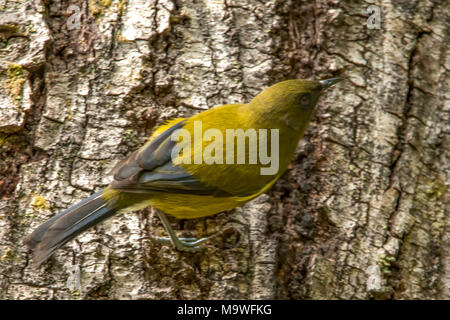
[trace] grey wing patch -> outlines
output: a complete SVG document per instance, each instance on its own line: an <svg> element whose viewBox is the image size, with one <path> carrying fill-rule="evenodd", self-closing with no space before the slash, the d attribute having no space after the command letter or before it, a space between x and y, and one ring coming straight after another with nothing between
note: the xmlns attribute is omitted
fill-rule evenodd
<svg viewBox="0 0 450 320"><path fill-rule="evenodd" d="M135 151L129 156L120 161L113 169L111 172L115 180L121 180L126 179L138 173L142 168L139 167L135 160L136 155L138 151Z"/></svg>
<svg viewBox="0 0 450 320"><path fill-rule="evenodd" d="M123 160L113 169L114 181L110 184L110 188L126 192L137 193L143 193L160 192L205 195L212 195L220 197L232 195L214 187L209 187L205 185L182 168L178 166L174 166L171 160L171 152L176 143L170 139L171 134L176 130L182 127L184 121L181 121L168 129L144 147L134 152L127 158Z"/></svg>
<svg viewBox="0 0 450 320"><path fill-rule="evenodd" d="M158 166L160 166L169 161L171 161L171 153L173 148L176 144L176 142L171 140L172 133L179 129L181 129L185 121L181 121L166 130L157 137L145 148L140 152L138 154L136 159L138 164L143 168L147 170L150 170Z"/></svg>
<svg viewBox="0 0 450 320"><path fill-rule="evenodd" d="M138 189L142 192L163 192L170 193L189 194L204 195L225 196L225 194L230 197L230 194L224 192L214 187L208 187L202 183L182 168L173 165L171 161L158 168L152 171L145 170L141 173L137 181Z"/></svg>
<svg viewBox="0 0 450 320"><path fill-rule="evenodd" d="M119 181L126 180L131 180L135 178L137 174L144 170L150 170L171 160L171 150L176 143L170 139L171 134L178 129L182 127L184 121L182 121L169 128L156 138L142 148L135 151L129 156L118 163L112 171L115 180Z"/></svg>

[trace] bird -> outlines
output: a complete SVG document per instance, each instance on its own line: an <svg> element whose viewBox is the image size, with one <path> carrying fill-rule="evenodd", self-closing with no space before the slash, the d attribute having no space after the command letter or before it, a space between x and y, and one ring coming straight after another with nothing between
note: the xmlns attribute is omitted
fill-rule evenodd
<svg viewBox="0 0 450 320"><path fill-rule="evenodd" d="M33 264L38 267L59 248L86 230L119 213L134 211L150 206L154 209L169 237L153 237L156 241L174 245L176 249L183 251L197 251L206 238L178 238L168 222L167 214L180 219L191 219L209 216L241 206L269 189L288 168L299 141L304 134L312 117L319 98L325 90L344 79L336 77L323 80L292 79L279 82L263 90L246 104L227 104L214 107L187 118L178 118L170 120L155 129L145 144L118 163L112 171L112 181L108 186L47 220L26 237L23 242L31 250Z"/></svg>

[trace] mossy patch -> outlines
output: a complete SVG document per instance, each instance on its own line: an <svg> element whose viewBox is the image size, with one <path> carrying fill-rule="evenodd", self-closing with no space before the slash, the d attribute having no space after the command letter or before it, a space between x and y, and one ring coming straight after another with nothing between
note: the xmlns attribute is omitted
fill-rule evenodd
<svg viewBox="0 0 450 320"><path fill-rule="evenodd" d="M15 255L13 254L13 250L10 248L8 248L3 254L0 258L0 262L4 262L9 260L10 261L14 260Z"/></svg>
<svg viewBox="0 0 450 320"><path fill-rule="evenodd" d="M118 11L120 15L123 13L124 8L126 1L127 0L120 0L118 4Z"/></svg>
<svg viewBox="0 0 450 320"><path fill-rule="evenodd" d="M112 0L90 0L89 3L89 9L93 16L103 16L105 12L106 9L109 8L112 2Z"/></svg>
<svg viewBox="0 0 450 320"><path fill-rule="evenodd" d="M122 137L125 142L130 142L134 144L139 145L140 143L140 141L136 135L135 131L131 129L128 129L123 132Z"/></svg>
<svg viewBox="0 0 450 320"><path fill-rule="evenodd" d="M384 255L380 255L377 260L378 265L383 273L384 275L388 276L392 274L391 268L392 263L396 261L396 257L395 257L391 255L386 255L382 254Z"/></svg>
<svg viewBox="0 0 450 320"><path fill-rule="evenodd" d="M39 195L35 195L32 200L31 204L35 209L40 210L44 210L49 208L50 206L46 199L43 197Z"/></svg>
<svg viewBox="0 0 450 320"><path fill-rule="evenodd" d="M24 85L26 80L25 75L22 65L12 63L8 65L6 72L7 77L5 86L7 94L14 98L15 102L18 104L22 99L22 94Z"/></svg>

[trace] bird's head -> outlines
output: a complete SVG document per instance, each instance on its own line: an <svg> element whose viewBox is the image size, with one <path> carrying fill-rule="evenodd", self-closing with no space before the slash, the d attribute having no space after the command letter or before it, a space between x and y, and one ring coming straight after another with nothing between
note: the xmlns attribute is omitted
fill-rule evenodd
<svg viewBox="0 0 450 320"><path fill-rule="evenodd" d="M310 120L320 95L328 88L333 85L342 80L342 78L331 78L324 80L301 80L301 79L282 81L266 89L257 95L249 104L250 109L255 111L263 121L271 119L272 123L276 122L280 125L284 124L296 130L304 131Z"/></svg>

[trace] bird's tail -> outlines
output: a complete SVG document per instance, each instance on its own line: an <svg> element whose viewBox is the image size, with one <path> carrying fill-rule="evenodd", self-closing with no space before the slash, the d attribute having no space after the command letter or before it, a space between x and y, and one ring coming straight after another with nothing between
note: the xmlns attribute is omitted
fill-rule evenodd
<svg viewBox="0 0 450 320"><path fill-rule="evenodd" d="M33 264L38 266L54 253L53 252L78 235L89 228L110 217L120 209L113 202L105 200L101 195L104 190L101 190L84 200L56 215L41 225L25 238L24 243L33 251L32 256Z"/></svg>

